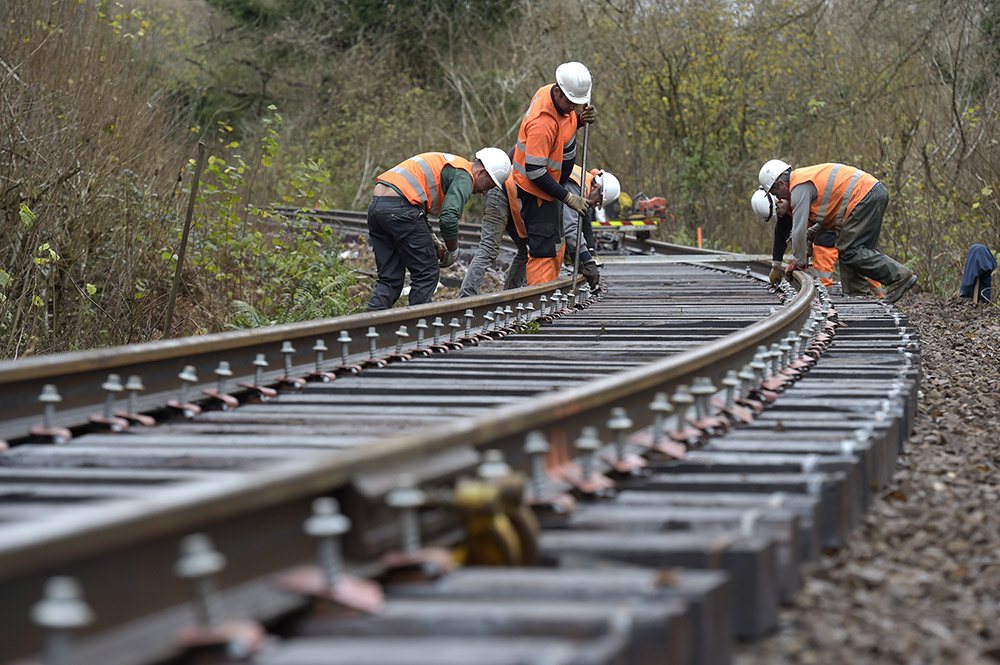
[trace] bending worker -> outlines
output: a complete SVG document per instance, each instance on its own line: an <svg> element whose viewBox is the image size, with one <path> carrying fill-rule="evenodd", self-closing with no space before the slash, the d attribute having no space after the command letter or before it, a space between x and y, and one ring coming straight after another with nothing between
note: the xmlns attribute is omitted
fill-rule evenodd
<svg viewBox="0 0 1000 665"><path fill-rule="evenodd" d="M472 162L448 153L430 152L414 156L378 176L367 218L371 244L375 254L378 276L368 304L368 311L391 308L401 294L406 271L410 271L409 305L428 303L438 285L440 268L450 266L457 258L458 225L465 205L472 194L503 186L511 171L511 162L506 153L498 148L482 148ZM428 214L438 216L445 248L435 250Z"/></svg>
<svg viewBox="0 0 1000 665"><path fill-rule="evenodd" d="M768 278L773 285L779 283L783 279L782 260L790 239L792 226L792 216L788 213L781 215L777 213L774 197L759 187L754 193L751 199L752 208L765 222L775 220L771 270ZM813 259L813 273L826 288L832 287L834 270L838 257L836 246L837 235L834 231L823 229L819 224L811 224L807 230L807 238L810 244L809 253ZM874 297L884 297L881 284L873 280L868 280L868 288Z"/></svg>
<svg viewBox="0 0 1000 665"><path fill-rule="evenodd" d="M579 263L579 272L587 281L592 290L598 290L600 277L597 264L588 247L593 245L593 235L591 223L593 216L592 212L582 216L568 206L564 206L562 213L562 225L565 241L567 261L572 265L577 251L576 242L578 233L577 229L582 217L584 225L580 234L582 242ZM616 201L620 192L620 183L614 175L597 169L591 169L586 176L588 206L595 209L604 207ZM581 195L580 180L582 172L581 166L575 165L566 186L571 193L577 195Z"/></svg>
<svg viewBox="0 0 1000 665"><path fill-rule="evenodd" d="M781 160L773 159L764 164L759 173L760 187L774 197L775 212L779 215L792 214L791 236L793 259L787 270L788 277L794 270L805 270L808 264L807 230L811 222L836 233L843 289L847 296L865 295L868 286L864 278L872 279L887 285L885 302L894 303L918 281L914 272L877 250L884 212L888 202L888 195L884 186L874 177L857 168L841 164L827 163L796 169Z"/></svg>
<svg viewBox="0 0 1000 665"><path fill-rule="evenodd" d="M520 125L514 155L513 176L520 213L526 231L528 248L527 283L533 285L557 279L561 264L559 252L561 202L579 214L585 214L589 208L587 200L568 191L565 186L573 167L577 153L576 130L584 124L596 122L598 112L590 102L592 79L589 70L579 61L560 64L556 71L556 82L542 87L534 95Z"/></svg>
<svg viewBox="0 0 1000 665"><path fill-rule="evenodd" d="M503 289L519 288L526 283L525 268L527 261L527 235L520 214L513 178L508 178L502 187L490 189L483 195L483 214L480 243L472 260L469 265L460 288L459 297L468 297L477 295L487 269L491 267L499 254L501 242L505 231L517 248L517 253L508 269Z"/></svg>

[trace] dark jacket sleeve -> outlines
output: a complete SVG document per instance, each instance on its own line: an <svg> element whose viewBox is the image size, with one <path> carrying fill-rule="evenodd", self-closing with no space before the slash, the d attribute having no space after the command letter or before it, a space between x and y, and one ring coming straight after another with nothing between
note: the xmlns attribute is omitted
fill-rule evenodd
<svg viewBox="0 0 1000 665"><path fill-rule="evenodd" d="M775 223L772 252L772 261L781 262L786 249L791 232L792 224L792 217L789 215L777 218Z"/></svg>

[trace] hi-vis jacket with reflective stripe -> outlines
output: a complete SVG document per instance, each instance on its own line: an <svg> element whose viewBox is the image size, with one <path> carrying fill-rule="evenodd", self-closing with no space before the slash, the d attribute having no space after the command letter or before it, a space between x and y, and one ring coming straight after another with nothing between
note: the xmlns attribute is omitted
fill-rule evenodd
<svg viewBox="0 0 1000 665"><path fill-rule="evenodd" d="M472 167L469 161L448 153L438 152L429 152L417 155L408 159L378 176L377 180L394 186L414 205L422 206L427 214L433 216L440 215L442 204L446 194L442 185L442 170L447 166L465 170L472 177Z"/></svg>
<svg viewBox="0 0 1000 665"><path fill-rule="evenodd" d="M569 179L578 186L580 186L580 177L582 173L582 166L578 164L575 164L572 171ZM592 172L588 171L586 178L587 187L588 193L592 186L593 180L595 176Z"/></svg>
<svg viewBox="0 0 1000 665"><path fill-rule="evenodd" d="M826 229L841 229L844 221L858 204L878 182L876 178L857 168L841 164L827 163L792 170L790 178L790 186L793 190L797 185L806 182L812 182L817 191L817 197L810 205L809 220L822 225Z"/></svg>
<svg viewBox="0 0 1000 665"><path fill-rule="evenodd" d="M579 119L577 113L562 114L552 101L552 89L555 84L550 84L537 90L520 124L514 156L512 176L517 186L543 200L554 200L553 195L541 189L532 181L547 173L558 183L562 184L562 170L564 161L573 161L576 156L576 145L575 134L579 126Z"/></svg>

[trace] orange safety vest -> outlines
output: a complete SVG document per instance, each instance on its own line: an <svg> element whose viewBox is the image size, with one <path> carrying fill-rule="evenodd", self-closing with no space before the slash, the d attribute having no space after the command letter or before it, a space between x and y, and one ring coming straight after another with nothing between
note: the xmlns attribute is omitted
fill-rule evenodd
<svg viewBox="0 0 1000 665"><path fill-rule="evenodd" d="M857 168L841 164L827 163L793 170L790 179L790 188L805 182L811 182L816 188L818 196L810 205L809 220L822 225L826 229L835 229L839 232L845 220L857 205L878 182L876 178Z"/></svg>
<svg viewBox="0 0 1000 665"><path fill-rule="evenodd" d="M445 166L463 169L472 177L472 167L469 161L448 153L438 152L419 153L378 176L377 180L394 186L399 189L410 203L423 207L427 215L439 216L445 195L442 185L441 174Z"/></svg>
<svg viewBox="0 0 1000 665"><path fill-rule="evenodd" d="M520 124L514 155L512 179L518 187L542 200L551 201L554 197L535 185L528 176L527 165L543 166L556 182L560 181L563 162L575 159L576 153L575 136L579 122L576 112L562 115L552 100L551 91L555 84L549 84L537 90Z"/></svg>
<svg viewBox="0 0 1000 665"><path fill-rule="evenodd" d="M578 186L580 186L580 176L582 173L582 166L578 164L575 164L571 172L569 179ZM596 169L587 173L586 180L587 190L590 191L593 186L593 181ZM581 197L583 194L581 190Z"/></svg>

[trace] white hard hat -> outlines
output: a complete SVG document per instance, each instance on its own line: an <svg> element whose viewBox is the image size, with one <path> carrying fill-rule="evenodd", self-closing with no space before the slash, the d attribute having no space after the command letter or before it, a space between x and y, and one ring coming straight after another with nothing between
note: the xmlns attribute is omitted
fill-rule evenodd
<svg viewBox="0 0 1000 665"><path fill-rule="evenodd" d="M487 147L479 150L475 155L476 159L480 160L485 168L489 173L497 187L503 187L512 170L511 160L506 152L496 147Z"/></svg>
<svg viewBox="0 0 1000 665"><path fill-rule="evenodd" d="M753 210L765 221L770 221L774 215L775 209L775 205L774 198L762 186L754 192L751 198L751 205Z"/></svg>
<svg viewBox="0 0 1000 665"><path fill-rule="evenodd" d="M759 173L759 184L767 191L769 192L774 183L782 173L791 168L790 164L778 159L773 159L766 162L762 167Z"/></svg>
<svg viewBox="0 0 1000 665"><path fill-rule="evenodd" d="M621 189L619 180L613 174L603 171L594 177L594 184L602 187L602 196L601 207L611 204L618 199Z"/></svg>
<svg viewBox="0 0 1000 665"><path fill-rule="evenodd" d="M586 66L578 62L568 62L558 66L556 72L556 83L570 102L577 104L589 104L591 95L592 83L591 73Z"/></svg>

